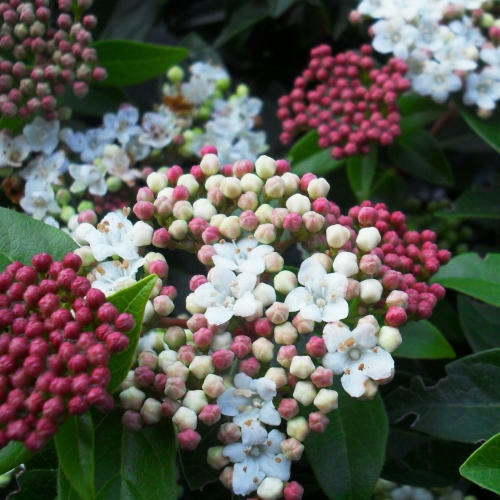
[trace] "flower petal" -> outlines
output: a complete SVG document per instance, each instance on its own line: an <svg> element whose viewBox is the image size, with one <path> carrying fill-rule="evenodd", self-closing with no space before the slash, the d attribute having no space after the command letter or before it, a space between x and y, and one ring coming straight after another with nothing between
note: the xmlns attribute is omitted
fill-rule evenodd
<svg viewBox="0 0 500 500"><path fill-rule="evenodd" d="M235 464L232 482L233 492L238 495L247 495L256 490L265 477L264 472L260 471L257 460L252 457L247 457L247 459L243 462Z"/></svg>
<svg viewBox="0 0 500 500"><path fill-rule="evenodd" d="M370 378L362 372L358 370L353 370L349 375L345 374L341 377L341 382L344 389L350 396L358 398L364 395L366 389L364 383Z"/></svg>
<svg viewBox="0 0 500 500"><path fill-rule="evenodd" d="M232 307L216 306L218 307L209 307L205 313L205 316L209 324L218 326L230 320L234 315Z"/></svg>
<svg viewBox="0 0 500 500"><path fill-rule="evenodd" d="M290 312L294 312L298 311L307 304L313 301L313 297L308 290L304 287L297 287L289 293L285 299L285 303L288 307Z"/></svg>
<svg viewBox="0 0 500 500"><path fill-rule="evenodd" d="M317 305L312 303L311 303L300 309L300 313L303 318L307 320L311 320L317 322L321 322L322 320L322 315L321 311Z"/></svg>
<svg viewBox="0 0 500 500"><path fill-rule="evenodd" d="M335 352L331 353L327 353L323 358L322 363L324 367L330 369L335 375L339 375L344 373L348 358L347 354L339 352Z"/></svg>
<svg viewBox="0 0 500 500"><path fill-rule="evenodd" d="M235 316L246 317L253 315L257 309L257 302L254 296L250 292L246 292L244 295L235 302L233 307L231 317L234 313ZM216 324L221 324L220 322Z"/></svg>
<svg viewBox="0 0 500 500"><path fill-rule="evenodd" d="M333 322L338 321L347 317L349 313L349 307L347 301L344 299L339 297L338 299L332 300L327 303L323 309L322 314L322 320L326 322Z"/></svg>
<svg viewBox="0 0 500 500"><path fill-rule="evenodd" d="M248 455L244 452L249 449L241 443L237 442L238 443L233 443L225 446L222 451L223 456L227 457L231 462L235 463L239 462L243 462Z"/></svg>

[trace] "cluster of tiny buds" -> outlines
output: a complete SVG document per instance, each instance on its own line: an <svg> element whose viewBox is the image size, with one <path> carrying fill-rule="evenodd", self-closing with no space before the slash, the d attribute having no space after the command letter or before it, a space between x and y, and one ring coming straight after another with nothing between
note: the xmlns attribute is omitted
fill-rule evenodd
<svg viewBox="0 0 500 500"><path fill-rule="evenodd" d="M370 45L362 45L359 55L351 51L333 56L330 46L322 45L311 50L311 59L307 69L295 80L293 89L289 95L280 98L279 103L278 118L282 121L283 131L279 139L285 144L290 144L294 135L303 131L317 130L319 135L318 145L322 148L332 148L332 157L337 159L358 154L367 154L371 144L389 145L401 133L399 108L397 104L398 97L410 88L410 82L402 76L407 72L407 65L399 59L391 59L388 64L376 70Z"/></svg>
<svg viewBox="0 0 500 500"><path fill-rule="evenodd" d="M126 333L135 327L135 319L129 313L120 313L101 291L93 289L86 278L78 275L83 263L78 255L69 252L62 261L54 261L49 254L38 254L33 257L31 266L16 262L10 263L0 275L0 448L12 440L23 441L26 447L33 451L39 451L68 415L81 415L92 405L103 411L110 411L114 405L113 398L105 390L112 376L107 366L112 354L124 351L130 342Z"/></svg>
<svg viewBox="0 0 500 500"><path fill-rule="evenodd" d="M72 85L74 93L77 97L85 97L92 80L102 81L107 76L105 68L97 66L97 51L91 47L92 37L90 32L95 26L98 20L92 15L81 15L92 5L92 0L59 0L58 5L61 12L57 18L57 27L50 26L53 17L49 0L33 0L29 1L11 0L0 4L0 109L3 115L10 117L18 116L24 119L36 114L44 113L49 120L57 117L57 99L64 91L67 85ZM60 109L61 118L67 117L68 110Z"/></svg>

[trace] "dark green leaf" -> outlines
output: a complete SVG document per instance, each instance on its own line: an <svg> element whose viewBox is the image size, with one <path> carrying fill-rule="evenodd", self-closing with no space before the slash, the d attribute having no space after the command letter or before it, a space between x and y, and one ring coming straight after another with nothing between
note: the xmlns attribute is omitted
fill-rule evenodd
<svg viewBox="0 0 500 500"><path fill-rule="evenodd" d="M23 443L16 441L10 441L7 445L0 450L0 475L8 472L21 464L25 462L32 456L32 452L26 449Z"/></svg>
<svg viewBox="0 0 500 500"><path fill-rule="evenodd" d="M30 264L32 258L35 254L45 252L50 254L54 259L62 259L69 252L75 250L78 246L71 237L62 231L48 225L40 221L35 220L30 217L8 209L0 208L0 250L10 258L21 261L26 264Z"/></svg>
<svg viewBox="0 0 500 500"><path fill-rule="evenodd" d="M17 476L19 491L9 497L13 500L52 500L57 497L57 470L47 469L35 469L31 470L26 470Z"/></svg>
<svg viewBox="0 0 500 500"><path fill-rule="evenodd" d="M401 117L401 128L403 136L409 135L420 129L439 118L446 111L445 107L434 102L431 98L420 96L414 94L402 97L398 101Z"/></svg>
<svg viewBox="0 0 500 500"><path fill-rule="evenodd" d="M217 480L220 475L220 471L216 470L208 465L206 458L209 447L220 446L221 444L217 437L217 434L220 426L216 425L208 427L202 424L198 431L202 437L200 442L194 451L186 451L180 450L180 460L185 480L191 490L202 489L209 483Z"/></svg>
<svg viewBox="0 0 500 500"><path fill-rule="evenodd" d="M395 209L404 205L408 198L409 194L409 187L400 174L384 166L381 175L377 179L372 187L370 199L375 202L380 201L386 203L389 208L394 207Z"/></svg>
<svg viewBox="0 0 500 500"><path fill-rule="evenodd" d="M324 434L311 432L304 442L308 459L318 481L328 498L335 500L366 500L370 498L383 465L388 429L387 418L383 404L379 394L372 401L360 401L347 395L343 389L336 385L339 393L339 408L328 414L330 422Z"/></svg>
<svg viewBox="0 0 500 500"><path fill-rule="evenodd" d="M54 438L60 466L66 478L74 489L83 500L94 499L94 437L92 420L89 414L79 416L72 416L60 427Z"/></svg>
<svg viewBox="0 0 500 500"><path fill-rule="evenodd" d="M500 288L500 254L488 254L484 259L475 253L466 253L454 258L445 266L441 267L437 274L433 277L432 281L439 283L445 287L453 289L478 299L495 306L500 306L500 296L499 292Z"/></svg>
<svg viewBox="0 0 500 500"><path fill-rule="evenodd" d="M391 421L397 421L409 414L415 414L417 417L412 426L417 430L439 438L471 443L487 439L500 431L500 387L498 380L500 361L500 350L496 349L465 357L446 366L447 376L432 387L425 387L420 377L414 378L409 389L400 388L390 394L385 401Z"/></svg>
<svg viewBox="0 0 500 500"><path fill-rule="evenodd" d="M181 44L189 49L190 53L190 60L204 60L211 61L212 64L223 65L223 61L217 51L200 36L196 32L191 32L181 39Z"/></svg>
<svg viewBox="0 0 500 500"><path fill-rule="evenodd" d="M475 301L463 296L459 296L458 301L458 310L459 318L467 340L474 351L478 352L500 347L500 309L486 304Z"/></svg>
<svg viewBox="0 0 500 500"><path fill-rule="evenodd" d="M57 474L57 483L58 495L57 500L81 500L80 496L77 493L73 488L68 480L64 474L61 468L59 468Z"/></svg>
<svg viewBox="0 0 500 500"><path fill-rule="evenodd" d="M72 91L68 90L61 98L61 105L70 107L72 111L83 115L98 116L102 117L103 114L109 112L116 112L121 103L131 102L131 98L121 87L90 87L88 94L82 99L76 97Z"/></svg>
<svg viewBox="0 0 500 500"><path fill-rule="evenodd" d="M13 262L13 260L6 255L4 253L0 252L0 272L4 270L6 266Z"/></svg>
<svg viewBox="0 0 500 500"><path fill-rule="evenodd" d="M436 212L436 216L445 217L474 218L485 218L500 219L500 177L496 176L492 181L492 185L486 188L475 186L463 192L460 197L455 200L450 210L441 210Z"/></svg>
<svg viewBox="0 0 500 500"><path fill-rule="evenodd" d="M114 392L125 378L130 368L140 335L144 312L147 301L157 279L156 275L150 275L137 283L108 297L107 300L117 307L121 313L131 313L135 320L135 326L133 330L127 334L130 339L129 345L125 351L112 355L108 367L111 373L111 380L106 390L110 393Z"/></svg>
<svg viewBox="0 0 500 500"><path fill-rule="evenodd" d="M458 470L459 466L475 447L471 445L442 440L402 428L390 427L385 464L381 474L383 478L397 483L429 488L449 486L456 483L461 479Z"/></svg>
<svg viewBox="0 0 500 500"><path fill-rule="evenodd" d="M325 175L343 165L345 160L336 161L332 158L330 149L323 149L318 146L318 133L315 131L311 131L304 136L292 147L287 156L288 160L291 162L292 172L299 175L309 172L319 175Z"/></svg>
<svg viewBox="0 0 500 500"><path fill-rule="evenodd" d="M446 297L438 301L429 320L449 341L456 342L463 342L466 340L460 324L457 311L450 299Z"/></svg>
<svg viewBox="0 0 500 500"><path fill-rule="evenodd" d="M459 106L459 108L461 115L474 132L482 138L486 142L500 153L500 136L498 132L500 128L500 114L497 112L493 114L490 118L484 119L477 116L472 108L468 108L464 106Z"/></svg>
<svg viewBox="0 0 500 500"><path fill-rule="evenodd" d="M280 17L283 14L294 4L300 0L268 0L269 4L269 15L274 18Z"/></svg>
<svg viewBox="0 0 500 500"><path fill-rule="evenodd" d="M445 186L453 186L453 174L447 159L433 136L425 130L421 129L409 135L399 138L398 142L389 148L389 155L396 166L405 171L418 178L434 184Z"/></svg>
<svg viewBox="0 0 500 500"><path fill-rule="evenodd" d="M184 59L188 53L187 49L180 47L170 47L127 40L114 39L95 42L94 46L98 53L99 65L104 67L108 73L108 78L99 84L103 86L123 86L132 85L146 81L158 76L165 72L168 68Z"/></svg>
<svg viewBox="0 0 500 500"><path fill-rule="evenodd" d="M244 2L238 9L234 11L229 21L225 25L222 31L213 44L217 49L240 33L262 20L268 17L268 7L265 3L255 2Z"/></svg>
<svg viewBox="0 0 500 500"><path fill-rule="evenodd" d="M113 412L105 416L99 416L95 421L95 487L97 500L151 500L155 499L170 500L177 500L176 466L175 464L176 442L172 422L164 420L153 426L149 426L137 432L127 432L121 422L121 413Z"/></svg>
<svg viewBox="0 0 500 500"><path fill-rule="evenodd" d="M453 358L456 356L452 347L438 329L425 319L417 322L409 322L400 329L403 340L402 344L393 353L394 356L409 358L426 359L432 359Z"/></svg>
<svg viewBox="0 0 500 500"><path fill-rule="evenodd" d="M460 473L466 478L473 482L500 495L500 434L497 434L485 443L468 458L460 468Z"/></svg>
<svg viewBox="0 0 500 500"><path fill-rule="evenodd" d="M23 127L27 122L22 119L17 117L13 118L8 118L3 114L0 118L0 131L4 129L8 129L14 134L19 133Z"/></svg>
<svg viewBox="0 0 500 500"><path fill-rule="evenodd" d="M371 193L371 189L375 174L377 162L377 151L376 147L371 147L369 155L358 155L348 158L347 163L347 174L352 190L359 202L363 201L369 198Z"/></svg>

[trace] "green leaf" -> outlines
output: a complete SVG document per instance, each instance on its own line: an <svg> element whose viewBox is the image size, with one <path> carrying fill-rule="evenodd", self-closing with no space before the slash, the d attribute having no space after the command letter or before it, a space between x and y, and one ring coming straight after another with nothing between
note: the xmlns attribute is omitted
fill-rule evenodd
<svg viewBox="0 0 500 500"><path fill-rule="evenodd" d="M418 178L434 184L450 187L453 186L453 174L447 158L440 148L434 137L424 129L420 129L409 135L400 137L397 143L390 147L388 151L391 159L395 164L399 168Z"/></svg>
<svg viewBox="0 0 500 500"><path fill-rule="evenodd" d="M18 260L26 264L31 264L31 259L35 254L44 252L49 253L54 259L62 259L67 253L75 250L78 246L71 237L62 231L30 217L8 209L0 208L0 248L3 253L13 260Z"/></svg>
<svg viewBox="0 0 500 500"><path fill-rule="evenodd" d="M57 500L81 500L80 496L76 492L64 474L64 473L60 467L57 474L57 483L58 495Z"/></svg>
<svg viewBox="0 0 500 500"><path fill-rule="evenodd" d="M441 210L434 213L439 217L458 218L483 218L500 219L500 176L496 176L492 181L491 187L484 187L474 186L470 189L466 190L454 201L450 210Z"/></svg>
<svg viewBox="0 0 500 500"><path fill-rule="evenodd" d="M449 298L445 297L437 302L430 321L445 337L448 341L459 343L465 342L465 337L460 324L456 307L454 306Z"/></svg>
<svg viewBox="0 0 500 500"><path fill-rule="evenodd" d="M280 17L283 14L294 4L300 0L268 0L269 6L269 15L274 18Z"/></svg>
<svg viewBox="0 0 500 500"><path fill-rule="evenodd" d="M467 340L474 351L478 352L495 348L500 348L500 309L476 301L463 296L458 296L458 310L459 318Z"/></svg>
<svg viewBox="0 0 500 500"><path fill-rule="evenodd" d="M18 441L10 441L7 445L0 450L0 475L6 473L10 471L21 464L25 462L34 454L25 448L24 444Z"/></svg>
<svg viewBox="0 0 500 500"><path fill-rule="evenodd" d="M0 131L4 129L8 129L14 134L19 133L23 127L27 122L27 121L17 117L13 118L9 118L4 115L0 117Z"/></svg>
<svg viewBox="0 0 500 500"><path fill-rule="evenodd" d="M352 190L359 202L363 201L369 198L371 193L371 189L375 174L377 162L377 148L371 147L369 155L358 155L348 158L347 163L347 174Z"/></svg>
<svg viewBox="0 0 500 500"><path fill-rule="evenodd" d="M381 475L384 479L402 484L428 488L452 486L460 480L459 467L475 447L471 445L442 440L402 428L390 427L387 448L386 458Z"/></svg>
<svg viewBox="0 0 500 500"><path fill-rule="evenodd" d="M402 344L392 354L399 357L422 359L431 359L454 358L456 355L452 347L438 329L425 319L417 322L410 322L400 328L400 330L403 340Z"/></svg>
<svg viewBox="0 0 500 500"><path fill-rule="evenodd" d="M54 438L60 466L66 478L74 489L83 500L92 499L95 497L94 488L94 439L92 419L88 413L80 416L72 416L60 427Z"/></svg>
<svg viewBox="0 0 500 500"><path fill-rule="evenodd" d="M402 136L409 135L420 129L439 118L446 111L445 107L434 102L431 98L415 95L402 96L398 101L401 117L401 126Z"/></svg>
<svg viewBox="0 0 500 500"><path fill-rule="evenodd" d="M493 148L499 152L500 152L500 113L496 112L489 118L485 119L478 117L471 109L461 105L458 106L458 107L462 116L471 129Z"/></svg>
<svg viewBox="0 0 500 500"><path fill-rule="evenodd" d="M154 78L165 72L168 68L184 59L188 54L188 50L182 47L170 47L127 40L114 39L98 41L93 45L98 54L99 65L104 67L108 73L108 78L98 85L105 86L124 86L137 84Z"/></svg>
<svg viewBox="0 0 500 500"><path fill-rule="evenodd" d="M291 163L291 171L298 175L310 172L319 175L324 175L338 168L344 164L345 160L336 161L332 158L330 149L323 149L319 147L318 142L319 137L317 131L311 131L304 136L292 147L287 156L288 159Z"/></svg>
<svg viewBox="0 0 500 500"><path fill-rule="evenodd" d="M224 27L217 39L213 43L214 47L219 48L240 33L262 20L268 17L268 7L265 3L251 2L244 2L241 7L234 11L231 17Z"/></svg>
<svg viewBox="0 0 500 500"><path fill-rule="evenodd" d="M464 357L447 365L447 376L431 387L425 387L420 377L415 377L409 389L399 388L391 393L385 400L390 420L397 421L409 414L418 415L412 426L417 430L439 438L469 443L474 443L480 440L489 438L500 431L500 387L498 380L500 361L500 348Z"/></svg>
<svg viewBox="0 0 500 500"><path fill-rule="evenodd" d="M336 384L339 395L339 408L328 414L330 422L324 434L311 432L304 443L308 459L313 469L317 480L328 498L335 500L366 500L370 498L383 465L388 431L387 416L379 393L372 401L360 401L347 395L340 385Z"/></svg>
<svg viewBox="0 0 500 500"><path fill-rule="evenodd" d="M431 280L438 283L445 287L453 289L495 306L500 307L500 294L498 293L500 289L500 254L488 254L484 259L475 253L466 253L454 258L445 266L441 267L437 274Z"/></svg>
<svg viewBox="0 0 500 500"><path fill-rule="evenodd" d="M135 320L135 327L128 335L130 340L129 345L126 350L120 353L113 354L110 359L108 366L111 373L111 380L106 390L111 393L118 389L121 383L125 378L131 366L140 335L142 326L142 320L147 301L157 279L156 275L150 275L137 283L112 295L107 298L121 313L131 313Z"/></svg>
<svg viewBox="0 0 500 500"><path fill-rule="evenodd" d="M92 86L86 96L81 99L75 96L70 88L61 98L61 105L70 107L72 111L83 115L98 116L102 117L103 114L109 112L116 112L118 108L122 103L131 102L131 97L121 87L100 87Z"/></svg>
<svg viewBox="0 0 500 500"><path fill-rule="evenodd" d="M2 252L0 252L0 272L4 270L6 266L13 262L13 260L5 254Z"/></svg>
<svg viewBox="0 0 500 500"><path fill-rule="evenodd" d="M500 434L497 434L485 443L470 456L460 468L460 472L464 477L473 482L500 495Z"/></svg>
<svg viewBox="0 0 500 500"><path fill-rule="evenodd" d="M97 500L151 500L155 499L170 500L177 500L176 467L175 463L176 449L176 442L173 425L170 421L163 420L153 426L149 426L139 431L133 432L126 431L121 422L121 413L113 412L105 416L97 416L95 420L95 487Z"/></svg>

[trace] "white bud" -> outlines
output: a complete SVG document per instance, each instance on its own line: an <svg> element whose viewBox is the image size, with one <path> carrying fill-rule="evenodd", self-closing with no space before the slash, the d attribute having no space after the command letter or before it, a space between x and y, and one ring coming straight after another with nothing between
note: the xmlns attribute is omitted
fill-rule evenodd
<svg viewBox="0 0 500 500"><path fill-rule="evenodd" d="M263 204L259 206L259 207L255 212L255 214L257 218L261 224L265 223L269 223L271 219L271 214L273 210L272 206L268 204Z"/></svg>
<svg viewBox="0 0 500 500"><path fill-rule="evenodd" d="M359 270L358 266L357 257L354 253L350 252L340 252L335 258L333 262L333 267L334 271L344 275L344 276L349 277L357 274Z"/></svg>
<svg viewBox="0 0 500 500"><path fill-rule="evenodd" d="M275 289L271 286L265 283L259 283L252 292L255 298L261 302L264 307L268 307L269 306L276 301L276 294Z"/></svg>
<svg viewBox="0 0 500 500"><path fill-rule="evenodd" d="M211 226L215 226L215 227L219 228L222 223L227 217L225 214L216 214L211 217L209 222Z"/></svg>
<svg viewBox="0 0 500 500"><path fill-rule="evenodd" d="M317 198L326 197L330 189L329 183L323 178L317 178L310 181L308 185L307 190L309 196L312 200L316 200Z"/></svg>
<svg viewBox="0 0 500 500"><path fill-rule="evenodd" d="M373 227L361 228L355 241L359 249L364 252L369 252L378 246L381 240L381 235L377 228Z"/></svg>
<svg viewBox="0 0 500 500"><path fill-rule="evenodd" d="M195 177L191 174L184 174L179 177L179 178L177 182L177 185L181 185L186 187L188 189L190 196L194 196L197 192L199 188L199 185Z"/></svg>
<svg viewBox="0 0 500 500"><path fill-rule="evenodd" d="M168 179L166 175L162 173L156 172L152 172L154 173L149 174L146 181L148 186L154 194L158 194L160 191L168 186Z"/></svg>
<svg viewBox="0 0 500 500"><path fill-rule="evenodd" d="M214 373L215 369L212 360L210 356L202 355L197 355L193 360L189 366L189 369L194 376L200 380L205 378L209 374Z"/></svg>
<svg viewBox="0 0 500 500"><path fill-rule="evenodd" d="M162 370L165 374L166 374L168 367L172 365L173 363L177 361L177 352L169 349L167 349L163 351L158 355L158 365Z"/></svg>
<svg viewBox="0 0 500 500"><path fill-rule="evenodd" d="M188 221L193 217L193 208L190 202L186 200L181 200L176 202L173 206L173 213L174 217L181 220Z"/></svg>
<svg viewBox="0 0 500 500"><path fill-rule="evenodd" d="M290 345L294 344L298 336L297 329L293 325L293 324L288 321L274 327L274 339L277 344L286 345Z"/></svg>
<svg viewBox="0 0 500 500"><path fill-rule="evenodd" d="M386 299L386 305L389 307L402 307L406 309L408 302L408 296L405 292L398 290L393 290Z"/></svg>
<svg viewBox="0 0 500 500"><path fill-rule="evenodd" d="M189 370L181 361L176 361L166 367L165 373L168 378L176 377L181 378L185 383L188 379L189 375Z"/></svg>
<svg viewBox="0 0 500 500"><path fill-rule="evenodd" d="M241 179L241 187L243 192L251 191L259 195L262 191L264 184L262 180L257 175L252 173L249 173L244 175Z"/></svg>
<svg viewBox="0 0 500 500"><path fill-rule="evenodd" d="M338 405L338 394L336 391L324 388L322 388L318 393L313 402L316 407L325 414L337 409Z"/></svg>
<svg viewBox="0 0 500 500"><path fill-rule="evenodd" d="M326 229L326 234L328 245L332 248L336 249L341 248L349 241L351 234L348 228L343 226L339 224L334 225L330 226Z"/></svg>
<svg viewBox="0 0 500 500"><path fill-rule="evenodd" d="M229 459L222 455L223 448L221 445L216 447L212 447L208 449L207 454L207 462L212 468L216 469L220 469L224 467L229 463Z"/></svg>
<svg viewBox="0 0 500 500"><path fill-rule="evenodd" d="M374 315L368 315L367 316L361 317L358 321L357 325L366 324L370 324L374 327L376 332L380 331L380 327L378 322Z"/></svg>
<svg viewBox="0 0 500 500"><path fill-rule="evenodd" d="M279 389L287 384L287 377L285 369L280 367L270 367L263 378L271 380L276 384L276 388Z"/></svg>
<svg viewBox="0 0 500 500"><path fill-rule="evenodd" d="M283 496L283 481L277 478L273 477L265 477L261 484L259 486L257 490L257 495L263 500L277 500Z"/></svg>
<svg viewBox="0 0 500 500"><path fill-rule="evenodd" d="M297 416L287 421L287 432L288 436L292 437L300 441L304 441L309 433L309 429L307 420L301 416Z"/></svg>
<svg viewBox="0 0 500 500"><path fill-rule="evenodd" d="M300 184L300 179L297 175L290 172L285 172L281 177L285 184L285 192L284 194L287 198L296 193L299 188Z"/></svg>
<svg viewBox="0 0 500 500"><path fill-rule="evenodd" d="M327 272L331 272L332 268L333 261L330 257L323 253L317 252L312 255L311 258L318 261Z"/></svg>
<svg viewBox="0 0 500 500"><path fill-rule="evenodd" d="M255 239L260 243L269 245L275 241L277 237L276 229L274 225L270 223L266 223L258 226L254 234Z"/></svg>
<svg viewBox="0 0 500 500"><path fill-rule="evenodd" d="M255 170L259 177L265 180L275 175L276 171L276 161L272 158L266 155L262 155L256 160L255 165Z"/></svg>
<svg viewBox="0 0 500 500"><path fill-rule="evenodd" d="M295 376L301 379L305 379L309 377L313 372L316 368L310 356L294 356L291 363L290 369L290 373Z"/></svg>
<svg viewBox="0 0 500 500"><path fill-rule="evenodd" d="M269 273L276 273L280 272L283 268L284 264L284 259L278 252L272 252L264 256L265 267L265 271Z"/></svg>
<svg viewBox="0 0 500 500"><path fill-rule="evenodd" d="M208 177L217 174L220 170L220 162L216 154L207 154L203 156L203 157L200 163L200 168L204 175Z"/></svg>
<svg viewBox="0 0 500 500"><path fill-rule="evenodd" d="M298 381L294 389L293 396L294 400L295 399L300 403L305 406L309 406L313 401L317 394L316 388L312 382L308 381Z"/></svg>
<svg viewBox="0 0 500 500"><path fill-rule="evenodd" d="M241 236L242 232L238 216L229 216L222 221L219 226L219 231L223 236L232 240L237 239Z"/></svg>
<svg viewBox="0 0 500 500"><path fill-rule="evenodd" d="M190 293L186 298L186 309L190 314L203 313L206 311L206 308L202 307L198 305L195 299L194 293Z"/></svg>
<svg viewBox="0 0 500 500"><path fill-rule="evenodd" d="M273 359L274 349L274 344L264 337L260 337L253 342L252 347L252 352L255 357L258 361L264 362L268 362Z"/></svg>
<svg viewBox="0 0 500 500"><path fill-rule="evenodd" d="M146 304L142 321L143 324L148 322L153 318L155 311L154 312L154 307L151 301L152 300L148 300Z"/></svg>
<svg viewBox="0 0 500 500"><path fill-rule="evenodd" d="M384 349L389 352L392 352L400 346L402 342L402 337L398 328L387 326L383 326L380 330L377 343Z"/></svg>
<svg viewBox="0 0 500 500"><path fill-rule="evenodd" d="M234 199L238 198L242 192L240 179L233 177L227 177L221 182L220 189L226 198Z"/></svg>
<svg viewBox="0 0 500 500"><path fill-rule="evenodd" d="M197 200L193 202L193 216L209 221L213 216L217 214L217 209L206 198L202 198Z"/></svg>
<svg viewBox="0 0 500 500"><path fill-rule="evenodd" d="M75 231L75 239L78 243L83 245L87 244L86 237L96 231L95 227L90 224L91 223L86 223L84 222L77 227Z"/></svg>
<svg viewBox="0 0 500 500"><path fill-rule="evenodd" d="M146 398L145 393L133 386L121 392L119 396L120 398L121 404L124 409L131 409L136 411L140 410Z"/></svg>
<svg viewBox="0 0 500 500"><path fill-rule="evenodd" d="M288 270L284 270L275 275L273 282L275 290L282 294L286 295L296 288L298 284L297 278L295 274Z"/></svg>
<svg viewBox="0 0 500 500"><path fill-rule="evenodd" d="M226 331L227 332L218 333L214 334L212 342L210 345L210 349L215 352L215 351L223 349L229 349L232 343L233 339L231 333Z"/></svg>
<svg viewBox="0 0 500 500"><path fill-rule="evenodd" d="M73 253L74 253L79 256L82 260L82 264L85 268L91 266L96 263L96 261L90 246L84 245L74 250Z"/></svg>
<svg viewBox="0 0 500 500"><path fill-rule="evenodd" d="M225 390L224 382L222 377L212 374L208 374L205 379L202 386L203 391L211 398L214 399L220 396Z"/></svg>
<svg viewBox="0 0 500 500"><path fill-rule="evenodd" d="M202 390L189 390L185 395L182 401L182 405L193 410L196 414L200 413L204 406L208 404L208 401L204 391Z"/></svg>
<svg viewBox="0 0 500 500"><path fill-rule="evenodd" d="M187 429L195 430L197 426L197 416L195 412L191 409L184 406L181 406L172 418L173 423L178 427L180 431L189 430Z"/></svg>
<svg viewBox="0 0 500 500"><path fill-rule="evenodd" d="M295 212L302 216L305 213L311 210L311 204L310 200L306 196L299 194L295 194L288 198L286 204L286 208L291 212Z"/></svg>
<svg viewBox="0 0 500 500"><path fill-rule="evenodd" d="M221 174L216 174L218 175L213 175L208 178L205 183L205 188L207 192L211 189L216 188L220 188L220 186L226 177Z"/></svg>
<svg viewBox="0 0 500 500"><path fill-rule="evenodd" d="M373 304L377 302L381 299L383 291L383 286L378 280L374 279L368 279L360 282L360 295L361 301L367 304Z"/></svg>
<svg viewBox="0 0 500 500"><path fill-rule="evenodd" d="M264 187L264 191L266 195L270 198L275 199L279 199L284 195L285 191L285 184L281 177L277 176L273 176L267 180Z"/></svg>
<svg viewBox="0 0 500 500"><path fill-rule="evenodd" d="M161 420L161 402L160 402L153 398L148 398L144 403L140 411L140 413L146 425L153 425L157 423Z"/></svg>
<svg viewBox="0 0 500 500"><path fill-rule="evenodd" d="M173 193L174 189L171 187L167 187L163 189L158 193L157 194L157 199L161 198L162 197L172 200L173 198Z"/></svg>
<svg viewBox="0 0 500 500"><path fill-rule="evenodd" d="M179 240L183 240L188 234L188 223L184 220L174 220L171 224L168 230L169 235L174 239Z"/></svg>

